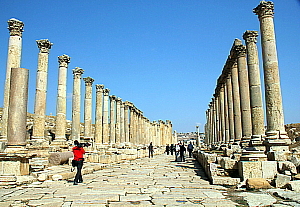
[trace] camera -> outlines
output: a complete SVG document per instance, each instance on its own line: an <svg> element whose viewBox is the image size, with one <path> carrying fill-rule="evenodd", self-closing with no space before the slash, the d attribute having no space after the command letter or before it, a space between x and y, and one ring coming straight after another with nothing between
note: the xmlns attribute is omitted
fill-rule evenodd
<svg viewBox="0 0 300 207"><path fill-rule="evenodd" d="M92 145L89 143L79 143L78 147L88 147Z"/></svg>

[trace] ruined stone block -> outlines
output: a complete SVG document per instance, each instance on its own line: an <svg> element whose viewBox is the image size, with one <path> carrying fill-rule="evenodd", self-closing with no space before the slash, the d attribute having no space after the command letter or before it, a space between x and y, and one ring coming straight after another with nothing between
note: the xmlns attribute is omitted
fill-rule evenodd
<svg viewBox="0 0 300 207"><path fill-rule="evenodd" d="M281 174L277 174L277 177L275 181L275 185L277 188L281 188L285 186L285 185L291 181L291 176L289 176Z"/></svg>
<svg viewBox="0 0 300 207"><path fill-rule="evenodd" d="M242 180L246 180L250 178L262 178L263 176L262 169L262 165L260 161L241 161L238 163L239 173L239 174L242 179Z"/></svg>
<svg viewBox="0 0 300 207"><path fill-rule="evenodd" d="M272 188L272 187L268 181L266 179L262 178L248 178L246 181L246 187L248 190L259 189L267 189Z"/></svg>
<svg viewBox="0 0 300 207"><path fill-rule="evenodd" d="M227 157L223 157L220 162L221 167L225 169L238 169L238 161L236 160L231 159Z"/></svg>
<svg viewBox="0 0 300 207"><path fill-rule="evenodd" d="M277 174L277 162L275 161L263 161L261 162L262 166L262 177L266 179L273 179Z"/></svg>

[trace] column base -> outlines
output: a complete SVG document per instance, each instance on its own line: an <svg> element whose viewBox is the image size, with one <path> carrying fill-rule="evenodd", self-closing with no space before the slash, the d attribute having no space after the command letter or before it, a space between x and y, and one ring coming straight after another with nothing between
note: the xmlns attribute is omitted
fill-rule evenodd
<svg viewBox="0 0 300 207"><path fill-rule="evenodd" d="M8 145L4 151L6 153L15 153L26 154L28 151L24 145Z"/></svg>
<svg viewBox="0 0 300 207"><path fill-rule="evenodd" d="M68 148L68 142L65 140L55 140L51 142L51 146L57 146L63 148Z"/></svg>

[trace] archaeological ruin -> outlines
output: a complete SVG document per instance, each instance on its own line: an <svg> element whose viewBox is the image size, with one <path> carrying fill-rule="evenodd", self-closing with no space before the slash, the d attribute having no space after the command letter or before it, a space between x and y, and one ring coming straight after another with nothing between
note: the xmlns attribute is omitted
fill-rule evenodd
<svg viewBox="0 0 300 207"><path fill-rule="evenodd" d="M56 115L46 115L46 102L48 82L48 70L49 54L53 44L47 39L35 40L39 49L35 97L34 114L28 113L27 109L28 97L28 77L33 71L21 67L22 38L24 23L16 19L8 19L9 39L3 109L1 109L0 136L0 186L10 186L14 187L28 182L73 178L76 172L60 173L51 171L51 166L69 165L73 155L71 151L74 139L91 145L86 148L85 162L93 163L93 169L87 169L85 173L101 169L105 164L116 163L148 156L148 146L151 141L154 145L156 154L163 154L166 144L175 143L182 141L172 129L172 122L168 120L150 121L131 101L124 101L120 96L110 95L112 90L99 83L91 77L82 77L86 69L78 67L72 68L73 76L72 109L67 109L66 105L67 95L67 77L68 65L72 60L68 55L64 54L58 57L57 97L50 97L56 99ZM255 179L259 179L259 185L265 181L271 186L278 188L287 188L291 190L300 191L300 140L299 136L300 126L296 124L284 125L284 120L274 25L274 4L270 1L261 1L259 5L253 9L254 14L258 16L259 24L259 32L246 30L242 36L243 40L235 39L220 75L217 79L217 83L206 113L205 135L202 142L199 138L199 131L196 135L196 147L194 151L194 156L202 166L212 184L231 186L245 185L249 188L264 188L257 184L248 184ZM260 69L257 39L260 35L263 67ZM66 118L67 110L71 110L72 120ZM263 70L264 77L262 82L259 71ZM92 108L92 102L96 103L94 112ZM92 90L96 90L96 97L93 97ZM263 94L261 84L265 85ZM79 102L84 96L84 103ZM84 94L80 94L84 86ZM81 114L85 119L81 122ZM94 113L96 120L92 119Z"/></svg>

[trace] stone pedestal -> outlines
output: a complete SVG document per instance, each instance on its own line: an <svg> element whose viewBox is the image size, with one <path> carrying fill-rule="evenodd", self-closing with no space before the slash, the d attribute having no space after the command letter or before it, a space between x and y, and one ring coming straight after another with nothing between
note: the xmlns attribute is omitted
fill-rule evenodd
<svg viewBox="0 0 300 207"><path fill-rule="evenodd" d="M16 176L25 175L29 175L29 161L31 157L32 156L27 156L26 154L22 154L6 153L0 153L0 175L12 175Z"/></svg>

